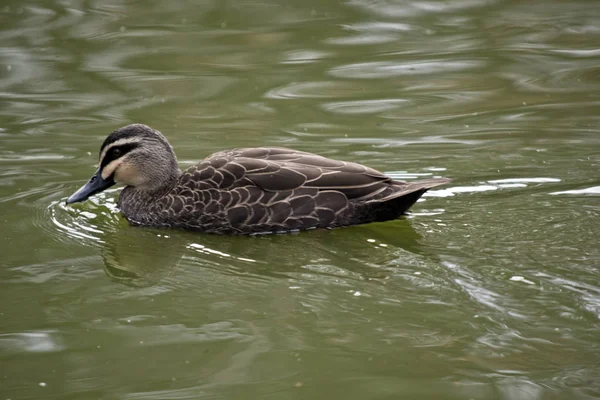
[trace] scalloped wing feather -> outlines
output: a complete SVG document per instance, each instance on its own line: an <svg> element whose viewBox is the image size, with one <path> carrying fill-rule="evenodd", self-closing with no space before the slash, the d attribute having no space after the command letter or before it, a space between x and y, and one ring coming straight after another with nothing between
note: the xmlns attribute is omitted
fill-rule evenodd
<svg viewBox="0 0 600 400"><path fill-rule="evenodd" d="M403 214L428 188L449 182L445 179L432 179L408 183L394 180L378 171L355 163L333 160L313 154L284 148L256 148L252 149L238 149L216 153L183 172L178 186L155 207L167 207L166 220L181 221L181 227L217 233L253 233L300 230L318 227L331 227L349 225L396 218Z"/></svg>

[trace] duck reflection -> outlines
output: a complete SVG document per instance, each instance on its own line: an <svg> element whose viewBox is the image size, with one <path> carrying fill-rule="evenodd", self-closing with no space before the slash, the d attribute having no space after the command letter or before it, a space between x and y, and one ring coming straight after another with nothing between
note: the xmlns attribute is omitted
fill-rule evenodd
<svg viewBox="0 0 600 400"><path fill-rule="evenodd" d="M293 234L256 236L215 236L181 231L152 229L128 226L121 224L110 234L105 235L102 253L105 273L113 280L132 287L146 287L154 285L169 276L176 274L177 266L184 260L187 267L217 269L225 274L249 274L267 277L286 277L307 265L318 263L333 265L346 269L350 272L371 275L378 273L373 267L379 265L387 265L409 255L419 255L425 252L420 242L421 237L406 219L396 221L330 230L317 230Z"/></svg>
<svg viewBox="0 0 600 400"><path fill-rule="evenodd" d="M179 260L185 252L185 244L181 241L173 240L163 231L151 229L139 229L129 226L120 225L114 231L109 233L103 238L105 243L102 249L102 256L104 263L104 269L107 275L113 280L133 287L146 287L154 285L167 276L172 274Z"/></svg>

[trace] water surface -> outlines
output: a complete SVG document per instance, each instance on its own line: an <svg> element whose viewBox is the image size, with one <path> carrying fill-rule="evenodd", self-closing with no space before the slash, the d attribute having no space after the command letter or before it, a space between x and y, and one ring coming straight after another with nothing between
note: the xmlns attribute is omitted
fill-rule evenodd
<svg viewBox="0 0 600 400"><path fill-rule="evenodd" d="M600 397L600 245L600 47L600 7L590 1L346 1L128 2L39 0L26 2L8 0L0 8L0 267L0 398L15 399L235 399L240 398L451 399L587 399ZM173 145L183 168L222 148L263 145L286 146L362 163L407 180L437 176L453 177L452 184L430 191L408 219L341 229L256 238L225 237L129 227L116 209L117 188L82 204L68 207L63 201L93 174L100 143L113 128L141 121L162 131Z"/></svg>

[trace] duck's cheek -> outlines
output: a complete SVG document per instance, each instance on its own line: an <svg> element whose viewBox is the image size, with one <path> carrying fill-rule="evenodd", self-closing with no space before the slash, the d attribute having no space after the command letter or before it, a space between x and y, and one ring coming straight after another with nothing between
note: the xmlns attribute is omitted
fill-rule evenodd
<svg viewBox="0 0 600 400"><path fill-rule="evenodd" d="M112 176L114 175L116 170L118 169L121 162L122 161L118 159L112 161L103 168L102 168L101 172L101 176L103 180L107 180Z"/></svg>
<svg viewBox="0 0 600 400"><path fill-rule="evenodd" d="M120 162L114 170L114 179L116 182L130 186L143 186L145 183L144 175L139 172L132 164L125 162Z"/></svg>

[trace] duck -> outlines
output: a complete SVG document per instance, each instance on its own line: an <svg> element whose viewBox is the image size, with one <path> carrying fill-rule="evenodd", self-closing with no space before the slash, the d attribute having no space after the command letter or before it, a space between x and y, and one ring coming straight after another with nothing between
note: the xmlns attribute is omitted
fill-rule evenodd
<svg viewBox="0 0 600 400"><path fill-rule="evenodd" d="M120 212L131 225L161 228L183 229L215 234L248 235L295 232L321 228L335 228L397 219L406 214L411 206L429 189L450 182L449 178L434 178L408 182L394 179L374 169L354 162L335 160L312 153L281 147L236 148L217 152L181 172L173 148L162 133L144 124L129 124L110 133L100 147L98 168L89 181L66 200L67 204L82 202L116 184L124 185L117 202Z"/></svg>

